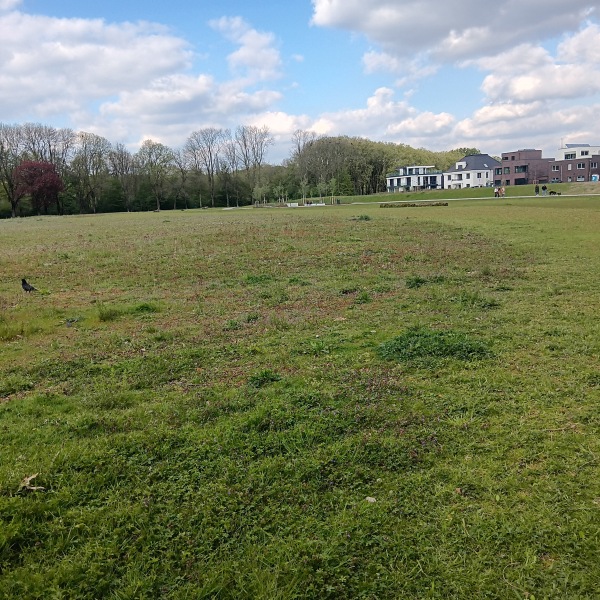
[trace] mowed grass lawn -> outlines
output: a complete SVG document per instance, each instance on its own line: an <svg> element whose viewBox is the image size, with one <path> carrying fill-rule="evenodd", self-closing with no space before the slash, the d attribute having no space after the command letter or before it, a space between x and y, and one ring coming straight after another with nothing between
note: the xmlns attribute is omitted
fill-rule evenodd
<svg viewBox="0 0 600 600"><path fill-rule="evenodd" d="M245 598L251 599L598 598L600 587L600 200L591 197L453 201L448 207L394 208L359 206L172 212L8 220L0 222L0 598L122 599ZM23 276L41 291L26 295L19 286Z"/></svg>

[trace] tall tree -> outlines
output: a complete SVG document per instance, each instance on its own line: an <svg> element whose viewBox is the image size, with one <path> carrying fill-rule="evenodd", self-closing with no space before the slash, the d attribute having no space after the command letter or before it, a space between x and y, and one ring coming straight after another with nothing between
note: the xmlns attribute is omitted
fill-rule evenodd
<svg viewBox="0 0 600 600"><path fill-rule="evenodd" d="M29 160L51 163L55 165L61 178L65 178L77 139L75 132L69 128L57 128L47 125L29 122L22 125L22 133L25 153ZM62 205L58 205L58 212L62 214Z"/></svg>
<svg viewBox="0 0 600 600"><path fill-rule="evenodd" d="M260 128L256 127L250 127L251 138L251 147L253 168L255 172L255 179L260 180L261 170L264 163L268 147L274 143L274 139L266 125Z"/></svg>
<svg viewBox="0 0 600 600"><path fill-rule="evenodd" d="M291 159L296 160L301 157L305 149L318 139L316 132L306 130L296 129L292 135L292 144Z"/></svg>
<svg viewBox="0 0 600 600"><path fill-rule="evenodd" d="M222 158L220 166L222 173L226 174L228 183L230 180L235 191L236 201L236 206L239 207L240 193L240 187L237 183L238 177L238 173L240 166L240 156L236 142L232 136L230 130L226 130L225 135L225 139L222 150ZM229 207L229 189L226 182L226 188L227 204Z"/></svg>
<svg viewBox="0 0 600 600"><path fill-rule="evenodd" d="M137 189L138 183L138 167L136 159L130 151L121 143L117 143L116 145L112 146L108 154L108 164L111 175L119 181L123 195L127 212L131 210Z"/></svg>
<svg viewBox="0 0 600 600"><path fill-rule="evenodd" d="M0 182L10 204L12 217L16 217L20 198L17 192L15 177L15 169L19 165L24 149L22 130L21 125L12 125L0 123Z"/></svg>
<svg viewBox="0 0 600 600"><path fill-rule="evenodd" d="M63 183L54 164L43 161L25 161L16 167L14 177L16 185L16 195L19 197L30 196L31 198L33 207L39 212L43 211L47 214L50 204L56 204L58 210L59 204L58 195L64 188Z"/></svg>
<svg viewBox="0 0 600 600"><path fill-rule="evenodd" d="M177 209L177 200L182 199L184 203L184 207L188 209L188 190L187 186L189 178L189 161L185 151L180 149L173 152L173 171L172 176L174 192L173 195L173 209Z"/></svg>
<svg viewBox="0 0 600 600"><path fill-rule="evenodd" d="M143 143L136 155L139 162L141 172L146 176L156 202L156 210L160 212L160 201L164 197L166 184L173 162L173 150L164 144L147 139Z"/></svg>
<svg viewBox="0 0 600 600"><path fill-rule="evenodd" d="M271 135L267 126L259 127L246 125L237 127L235 135L235 142L239 159L245 170L253 189L259 181L261 168L264 162L267 149L274 141L273 135Z"/></svg>
<svg viewBox="0 0 600 600"><path fill-rule="evenodd" d="M215 207L215 177L219 163L219 153L226 140L226 133L221 129L211 127L194 131L188 138L185 144L185 152L190 157L190 161L198 171L202 171L206 174L208 181L211 200L211 206Z"/></svg>
<svg viewBox="0 0 600 600"><path fill-rule="evenodd" d="M109 171L108 163L111 146L107 139L92 133L81 132L77 135L78 141L74 157L71 163L71 169L75 176L76 190L81 212L88 206L96 214L100 196L107 183Z"/></svg>

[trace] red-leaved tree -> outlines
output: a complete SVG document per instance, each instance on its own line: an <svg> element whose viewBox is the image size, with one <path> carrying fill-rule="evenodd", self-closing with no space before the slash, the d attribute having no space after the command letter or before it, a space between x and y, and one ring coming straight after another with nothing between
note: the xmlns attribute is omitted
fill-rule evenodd
<svg viewBox="0 0 600 600"><path fill-rule="evenodd" d="M42 211L47 214L48 209L51 205L56 204L58 215L62 213L59 194L64 188L61 178L56 169L55 165L51 163L43 161L24 161L15 168L14 177L16 188L16 195L19 199L25 196L30 196L33 207L37 210L38 214Z"/></svg>

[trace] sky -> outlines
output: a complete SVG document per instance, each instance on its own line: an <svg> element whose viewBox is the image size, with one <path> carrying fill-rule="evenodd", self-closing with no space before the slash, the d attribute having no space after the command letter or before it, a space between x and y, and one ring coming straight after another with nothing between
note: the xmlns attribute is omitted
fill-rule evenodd
<svg viewBox="0 0 600 600"><path fill-rule="evenodd" d="M266 160L277 165L290 156L292 133L300 128L322 135L349 135L440 151L466 146L493 155L524 148L537 148L551 158L564 143L600 144L600 0L302 0L101 0L0 0L0 123L34 122L98 134L135 150L148 138L179 149L192 132L207 127L235 129L239 125L267 126L275 139Z"/></svg>

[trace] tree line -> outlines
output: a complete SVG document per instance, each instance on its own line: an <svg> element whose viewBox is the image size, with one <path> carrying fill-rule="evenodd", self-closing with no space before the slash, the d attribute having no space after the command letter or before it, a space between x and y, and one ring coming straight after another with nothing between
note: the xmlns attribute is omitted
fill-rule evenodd
<svg viewBox="0 0 600 600"><path fill-rule="evenodd" d="M376 142L363 138L318 136L313 132L298 129L293 135L291 155L278 166L267 163L267 153L275 140L267 127L241 125L234 130L209 127L192 132L181 148L175 149L149 139L145 140L137 152L132 152L123 143L112 143L100 135L36 123L0 124L0 216L24 216L34 214L62 214L154 210L242 205L333 196L374 194L386 190L386 174L400 165L425 164L445 169L465 155L477 153L476 149L460 148L444 152L434 152L401 144Z"/></svg>

